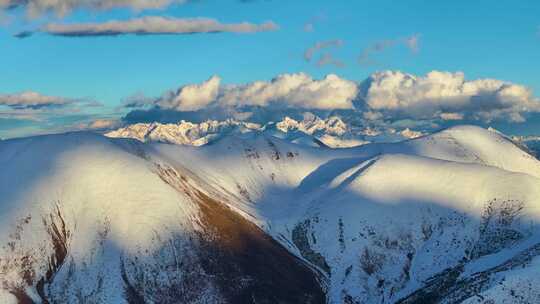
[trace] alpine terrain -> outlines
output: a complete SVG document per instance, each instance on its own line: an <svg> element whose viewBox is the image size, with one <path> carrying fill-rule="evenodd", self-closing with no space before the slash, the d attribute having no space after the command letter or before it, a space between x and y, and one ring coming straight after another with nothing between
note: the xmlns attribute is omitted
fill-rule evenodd
<svg viewBox="0 0 540 304"><path fill-rule="evenodd" d="M416 138L382 143L368 132L360 133L337 119L295 121L290 119L264 126L236 121L170 124L133 125L102 135L85 131L0 141L0 303L446 303L540 303L540 169L540 162L523 147L495 130L463 125L428 135L404 133L397 135Z"/></svg>

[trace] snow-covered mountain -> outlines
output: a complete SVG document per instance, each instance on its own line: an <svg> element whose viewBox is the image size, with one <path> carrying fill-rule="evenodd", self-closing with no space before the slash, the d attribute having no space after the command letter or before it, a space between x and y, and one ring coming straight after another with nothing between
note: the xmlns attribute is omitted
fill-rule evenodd
<svg viewBox="0 0 540 304"><path fill-rule="evenodd" d="M183 120L176 124L146 123L140 123L127 126L107 133L105 136L119 138L133 138L144 142L147 141L197 146L203 145L234 132L247 132L253 130L260 130L261 126L256 124L237 121L229 119L224 121L209 120L201 123L192 123Z"/></svg>
<svg viewBox="0 0 540 304"><path fill-rule="evenodd" d="M133 138L145 142L157 142L196 146L205 145L226 136L233 134L243 134L253 132L258 133L262 132L291 141L317 146L324 145L335 148L352 147L372 142L389 141L398 141L403 139L421 137L423 133L406 128L400 131L390 128L386 130L376 130L372 128L356 127L346 123L339 116L333 116L323 119L310 113L306 113L301 121L286 116L280 122L269 122L263 125L255 123L229 119L223 121L209 120L199 123L188 122L183 120L177 123L164 124L160 123L139 123L126 126L106 133L107 137L122 138Z"/></svg>
<svg viewBox="0 0 540 304"><path fill-rule="evenodd" d="M307 135L314 129L288 121L285 125L278 123L261 131L232 132L199 147L104 137L86 132L0 141L0 284L0 302L73 303L463 303L539 303L540 292L534 287L540 283L540 162L498 132L470 126L455 127L430 135L395 143L372 143L350 148L338 149L292 142L291 138L274 136L273 131L286 128L288 134L298 130ZM339 121L328 125L341 130Z"/></svg>

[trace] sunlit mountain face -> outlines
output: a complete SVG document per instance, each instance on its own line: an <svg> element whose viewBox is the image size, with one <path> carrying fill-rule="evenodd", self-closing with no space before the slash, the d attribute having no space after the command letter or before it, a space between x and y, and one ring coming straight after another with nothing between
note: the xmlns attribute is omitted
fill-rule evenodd
<svg viewBox="0 0 540 304"><path fill-rule="evenodd" d="M507 303L540 304L540 200L540 34L540 4L532 1L398 1L143 0L0 0L0 304L270 304Z"/></svg>

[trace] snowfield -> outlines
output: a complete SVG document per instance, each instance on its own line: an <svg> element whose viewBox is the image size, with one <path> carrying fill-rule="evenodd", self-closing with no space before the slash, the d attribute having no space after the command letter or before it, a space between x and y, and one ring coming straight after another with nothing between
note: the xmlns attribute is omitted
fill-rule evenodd
<svg viewBox="0 0 540 304"><path fill-rule="evenodd" d="M111 138L89 133L73 133L0 141L0 303L237 303L540 303L540 259L540 162L499 132L471 126L459 126L429 135L395 143L367 143L351 148L332 149L322 142L322 135L339 136L344 126L338 121L287 122L253 132L261 126L226 124L192 125L180 133L160 132L167 140L149 140L147 126L130 127L107 136L137 138Z"/></svg>

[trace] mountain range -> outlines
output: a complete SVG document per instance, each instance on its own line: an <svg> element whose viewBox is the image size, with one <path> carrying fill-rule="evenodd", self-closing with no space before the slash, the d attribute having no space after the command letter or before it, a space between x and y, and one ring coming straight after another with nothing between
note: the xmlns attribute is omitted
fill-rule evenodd
<svg viewBox="0 0 540 304"><path fill-rule="evenodd" d="M160 122L131 124L115 130L109 131L104 135L109 137L132 138L142 141L168 143L184 145L199 146L207 144L226 136L233 134L262 133L285 139L292 142L303 142L310 145L320 146L322 145L335 148L351 147L373 142L380 142L399 141L404 139L420 137L424 134L420 131L415 131L408 128L397 130L393 128L378 128L358 126L350 122L346 116L330 116L324 119L307 111L299 121L287 116L276 122L272 121L267 121L263 124L229 118L225 120L208 120L197 123L182 120L177 123L164 124Z"/></svg>
<svg viewBox="0 0 540 304"><path fill-rule="evenodd" d="M0 141L0 303L481 303L540 303L540 292L535 288L540 282L540 163L524 146L494 130L471 126L458 126L427 135L397 130L395 136L352 128L337 118L319 119L313 117L300 121L291 119L260 125L230 120L219 122L132 125L103 135L83 131Z"/></svg>

